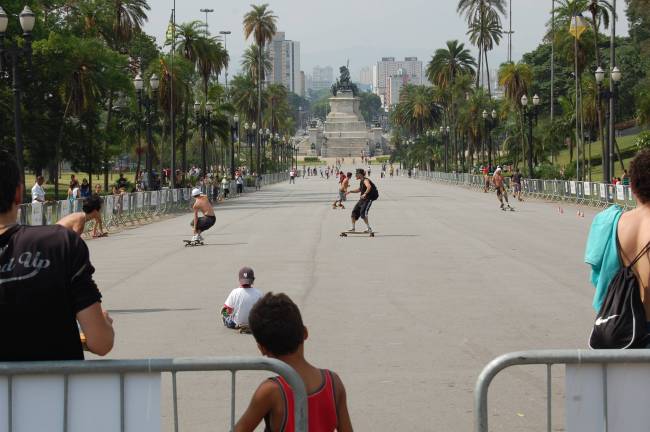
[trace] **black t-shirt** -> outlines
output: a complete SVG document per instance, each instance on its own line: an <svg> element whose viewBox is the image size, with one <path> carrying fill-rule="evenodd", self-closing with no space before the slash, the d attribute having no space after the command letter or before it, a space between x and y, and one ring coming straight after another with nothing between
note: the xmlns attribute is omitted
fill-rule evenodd
<svg viewBox="0 0 650 432"><path fill-rule="evenodd" d="M14 226L0 236L0 361L80 360L84 358L76 318L78 312L101 300L101 295L92 277L94 269L89 260L89 251L84 241L75 233L57 225L40 227Z"/></svg>
<svg viewBox="0 0 650 432"><path fill-rule="evenodd" d="M519 173L515 173L512 177L513 182L517 184L521 184L522 174Z"/></svg>
<svg viewBox="0 0 650 432"><path fill-rule="evenodd" d="M127 179L123 178L121 178L117 180L117 186L119 189L127 187L128 183Z"/></svg>
<svg viewBox="0 0 650 432"><path fill-rule="evenodd" d="M371 186L371 190L368 194L367 198L371 200L376 200L378 197L378 191L375 185L371 180L366 177L360 182L360 189L361 195L365 194L367 188L365 182L367 179Z"/></svg>

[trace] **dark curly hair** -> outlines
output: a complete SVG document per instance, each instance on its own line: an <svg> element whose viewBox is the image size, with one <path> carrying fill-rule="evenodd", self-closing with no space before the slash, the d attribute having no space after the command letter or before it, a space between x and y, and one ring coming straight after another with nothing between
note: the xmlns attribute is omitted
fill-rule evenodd
<svg viewBox="0 0 650 432"><path fill-rule="evenodd" d="M83 204L82 208L84 213L89 214L96 210L100 211L103 203L103 199L99 195L95 193L90 197L86 198Z"/></svg>
<svg viewBox="0 0 650 432"><path fill-rule="evenodd" d="M280 356L294 353L304 341L304 327L300 311L296 304L284 293L274 294L269 292L256 302L249 314L249 325L256 342L275 356Z"/></svg>
<svg viewBox="0 0 650 432"><path fill-rule="evenodd" d="M637 154L631 163L630 168L630 183L632 190L641 203L645 204L650 202L650 150L643 150Z"/></svg>

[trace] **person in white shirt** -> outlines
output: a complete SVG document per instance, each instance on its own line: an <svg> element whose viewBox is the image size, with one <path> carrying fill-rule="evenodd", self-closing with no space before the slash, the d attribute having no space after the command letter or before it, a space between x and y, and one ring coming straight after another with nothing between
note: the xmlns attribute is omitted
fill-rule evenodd
<svg viewBox="0 0 650 432"><path fill-rule="evenodd" d="M243 267L239 272L239 279L240 287L232 290L221 309L221 313L224 326L231 329L238 329L242 330L248 328L248 320L250 311L256 302L261 298L262 294L260 291L252 286L255 280L254 272L252 268L248 267Z"/></svg>
<svg viewBox="0 0 650 432"><path fill-rule="evenodd" d="M45 202L45 193L43 188L41 187L44 182L44 176L38 176L34 185L31 190L32 199L32 203L38 202L43 203Z"/></svg>

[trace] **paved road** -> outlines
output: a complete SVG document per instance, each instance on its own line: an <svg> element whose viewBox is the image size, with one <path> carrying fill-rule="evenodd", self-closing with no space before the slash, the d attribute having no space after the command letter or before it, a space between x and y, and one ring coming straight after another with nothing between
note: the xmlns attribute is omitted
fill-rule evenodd
<svg viewBox="0 0 650 432"><path fill-rule="evenodd" d="M499 354L523 349L584 347L593 316L587 268L582 263L584 243L594 211L586 209L586 218L577 218L573 208L560 215L552 203L528 202L517 205L517 212L500 212L494 195L402 178L376 180L382 196L372 208L371 219L377 238L339 238L338 233L349 226L349 211L331 210L336 183L313 177L275 186L217 207L217 225L205 235L208 245L198 248L184 248L180 241L190 236L189 214L88 242L106 304L116 320L117 342L111 358L258 355L253 338L225 330L217 313L229 291L235 287L238 268L250 264L258 274L257 286L264 291L286 292L299 304L310 333L305 352L315 364L338 371L348 388L350 408L356 431L469 431L472 426L472 391L477 376L484 365ZM497 379L492 391L491 425L502 431L543 430L545 415L545 390L542 369L520 369ZM193 431L225 430L228 419L229 377L222 375L212 378L192 376L181 380L181 424ZM237 413L241 412L263 374L240 374ZM562 401L557 396L555 428L563 428ZM562 377L557 375L555 395L561 395ZM164 409L170 405L165 394Z"/></svg>

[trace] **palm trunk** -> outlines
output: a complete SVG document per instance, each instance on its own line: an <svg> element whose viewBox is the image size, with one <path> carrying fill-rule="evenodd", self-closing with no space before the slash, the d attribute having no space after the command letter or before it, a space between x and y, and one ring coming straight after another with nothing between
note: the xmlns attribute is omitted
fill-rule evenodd
<svg viewBox="0 0 650 432"><path fill-rule="evenodd" d="M258 43L258 74L257 78L258 84L258 104L257 108L258 110L257 115L259 128L263 128L262 121L262 94L261 96L262 88L262 45ZM257 175L259 176L261 173L260 140L261 140L260 134L257 134Z"/></svg>
<svg viewBox="0 0 650 432"><path fill-rule="evenodd" d="M487 76L487 82L488 96L492 97L491 96L491 88L490 75L488 57L488 51L484 49L485 63L485 68Z"/></svg>

